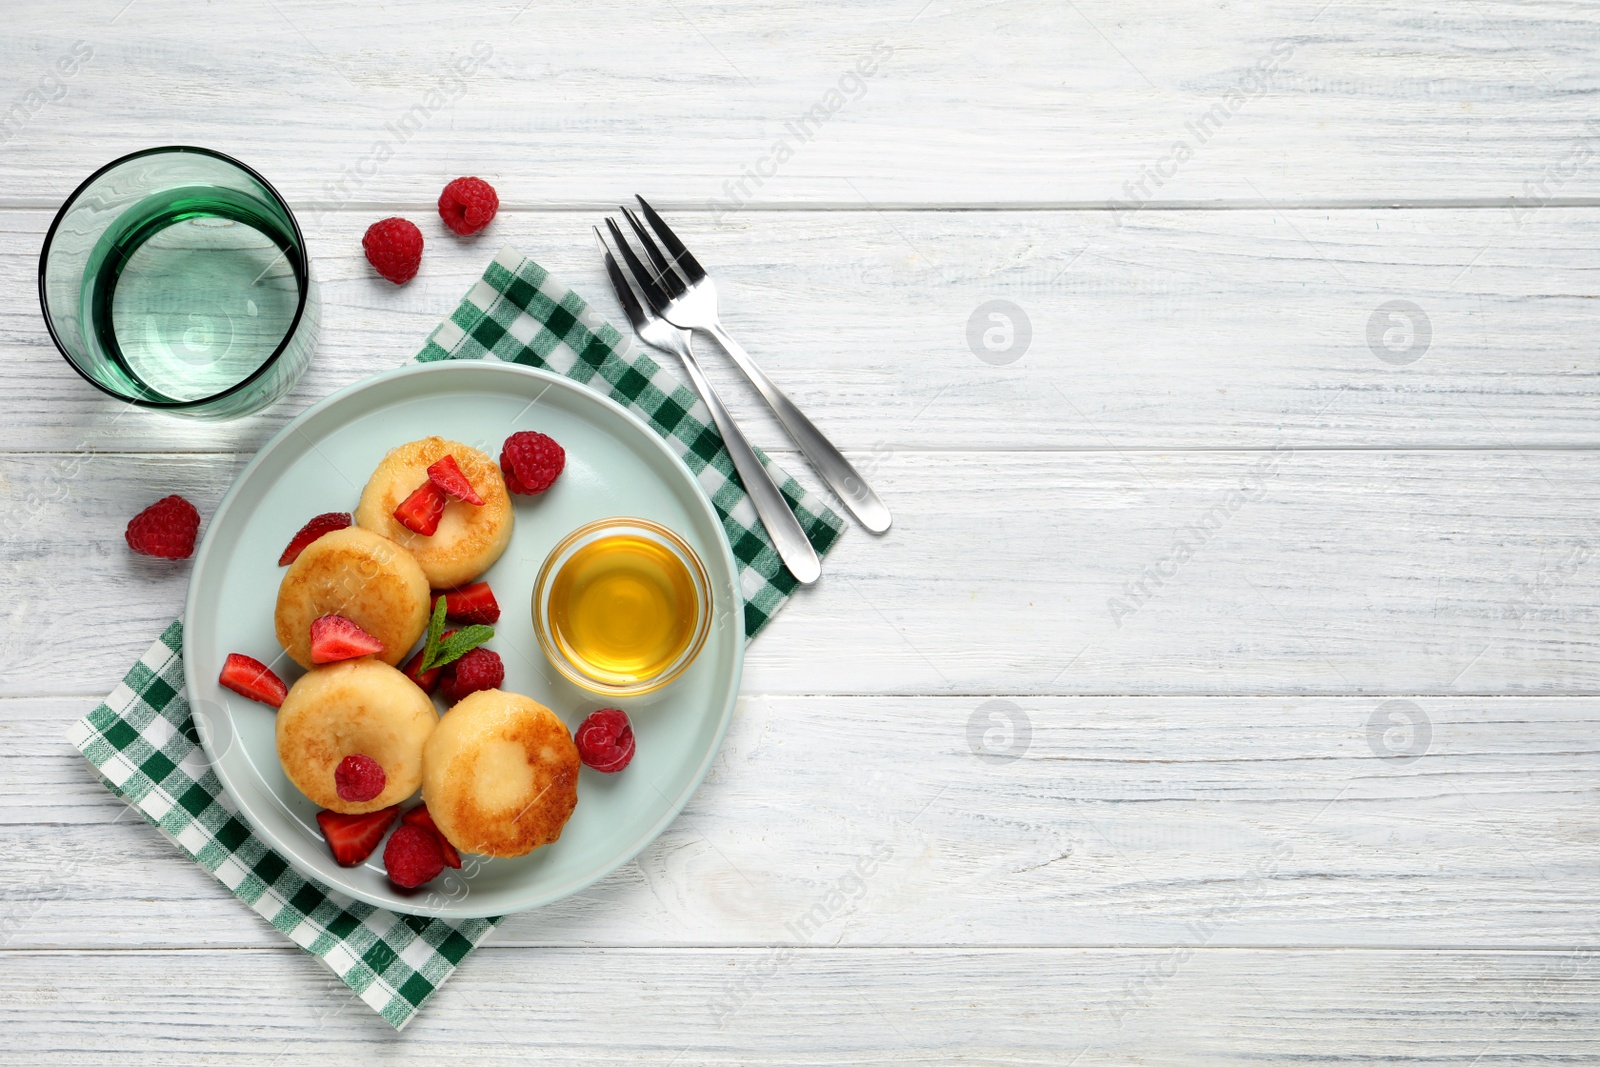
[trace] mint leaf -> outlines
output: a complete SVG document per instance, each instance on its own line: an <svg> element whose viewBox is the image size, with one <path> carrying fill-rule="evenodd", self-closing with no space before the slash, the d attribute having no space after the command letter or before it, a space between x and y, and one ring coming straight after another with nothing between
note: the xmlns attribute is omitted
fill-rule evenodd
<svg viewBox="0 0 1600 1067"><path fill-rule="evenodd" d="M431 646L431 652L426 652L422 669L427 670L450 663L491 639L494 635L493 626L475 624L464 627Z"/></svg>
<svg viewBox="0 0 1600 1067"><path fill-rule="evenodd" d="M446 597L441 594L438 598L428 625L424 647L421 670L431 669L430 659L436 655L441 635L444 627L447 610Z"/></svg>

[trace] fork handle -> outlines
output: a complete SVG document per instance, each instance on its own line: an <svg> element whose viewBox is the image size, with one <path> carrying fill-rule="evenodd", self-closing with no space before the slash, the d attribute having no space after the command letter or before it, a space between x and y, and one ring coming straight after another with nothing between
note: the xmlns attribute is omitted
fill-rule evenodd
<svg viewBox="0 0 1600 1067"><path fill-rule="evenodd" d="M747 492L783 563L801 584L811 584L821 575L820 560L799 522L772 478L704 375L689 344L684 344L679 353L695 388L709 409Z"/></svg>
<svg viewBox="0 0 1600 1067"><path fill-rule="evenodd" d="M892 519L887 507L858 471L831 442L761 369L743 348L718 324L706 328L760 393L817 472L868 530L879 535L889 529Z"/></svg>

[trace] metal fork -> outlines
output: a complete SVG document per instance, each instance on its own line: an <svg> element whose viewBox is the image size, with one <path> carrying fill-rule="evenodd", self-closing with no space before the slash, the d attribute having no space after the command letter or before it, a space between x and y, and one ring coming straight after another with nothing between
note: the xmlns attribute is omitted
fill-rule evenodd
<svg viewBox="0 0 1600 1067"><path fill-rule="evenodd" d="M652 280L665 289L668 298L655 312L677 327L705 332L716 340L759 392L820 475L868 530L883 534L891 525L889 510L863 477L813 423L800 411L721 325L714 281L652 207L641 197L637 197L640 207L671 258L666 257L629 207L621 208L653 264Z"/></svg>
<svg viewBox="0 0 1600 1067"><path fill-rule="evenodd" d="M709 409L743 483L784 564L799 582L807 585L820 577L820 559L777 486L703 374L692 347L692 334L659 316L653 309L664 296L626 243L619 228L609 217L605 223L651 308L642 307L597 227L595 232L615 292L634 331L647 346L679 355L696 391Z"/></svg>

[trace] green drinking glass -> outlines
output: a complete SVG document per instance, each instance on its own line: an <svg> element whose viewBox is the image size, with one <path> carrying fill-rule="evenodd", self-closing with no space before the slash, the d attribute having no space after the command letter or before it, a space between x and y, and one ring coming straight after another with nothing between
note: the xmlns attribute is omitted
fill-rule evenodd
<svg viewBox="0 0 1600 1067"><path fill-rule="evenodd" d="M143 150L113 161L89 177L64 203L47 233L40 258L39 289L44 318L55 344L78 373L103 392L135 405L202 419L229 419L257 411L283 396L308 367L315 344L320 311L303 235L283 198L256 171L221 153L194 147L173 146Z"/></svg>

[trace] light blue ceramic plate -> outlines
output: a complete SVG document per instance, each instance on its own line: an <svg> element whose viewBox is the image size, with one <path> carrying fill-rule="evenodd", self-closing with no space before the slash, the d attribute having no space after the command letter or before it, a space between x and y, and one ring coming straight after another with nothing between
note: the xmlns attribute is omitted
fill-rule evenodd
<svg viewBox="0 0 1600 1067"><path fill-rule="evenodd" d="M634 857L672 821L705 776L730 721L742 667L742 611L734 561L719 521L688 469L651 430L617 404L564 377L509 364L478 361L425 364L387 373L336 393L306 411L277 434L247 466L219 506L197 555L187 603L183 650L187 685L202 742L222 783L254 830L303 874L344 893L399 912L452 917L492 916L537 907L582 889ZM542 496L518 499L512 544L487 575L504 612L491 645L506 663L505 687L549 705L574 729L590 711L614 703L630 713L638 747L630 767L613 776L581 771L576 811L557 842L515 860L475 857L412 894L397 888L384 876L380 851L358 868L336 865L315 823L316 808L289 783L276 756L273 710L223 689L216 680L227 653L237 651L270 663L291 684L302 673L274 639L273 612L282 574L276 559L298 528L315 513L353 509L370 474L389 448L432 434L468 443L497 457L504 438L526 428L548 433L566 448L568 464L555 485ZM645 517L675 529L699 554L711 580L714 622L706 645L690 669L672 684L646 697L610 703L565 681L541 655L530 613L532 584L546 555L570 530L613 514Z"/></svg>

